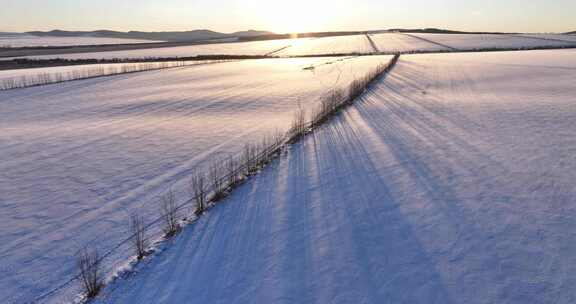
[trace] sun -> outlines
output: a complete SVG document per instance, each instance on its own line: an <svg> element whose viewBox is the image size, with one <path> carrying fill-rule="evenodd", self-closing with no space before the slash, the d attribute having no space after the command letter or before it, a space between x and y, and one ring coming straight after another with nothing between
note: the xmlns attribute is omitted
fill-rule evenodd
<svg viewBox="0 0 576 304"><path fill-rule="evenodd" d="M278 33L295 33L319 31L327 30L330 25L331 14L329 14L329 7L325 6L326 1L308 0L294 0L281 3L275 1L253 0L240 0L239 7L242 13L251 18L254 24L260 24L268 30Z"/></svg>

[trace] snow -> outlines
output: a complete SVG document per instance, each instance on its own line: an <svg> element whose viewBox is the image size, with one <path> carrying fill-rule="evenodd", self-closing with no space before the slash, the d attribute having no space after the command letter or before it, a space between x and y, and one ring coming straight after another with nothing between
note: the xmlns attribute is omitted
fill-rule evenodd
<svg viewBox="0 0 576 304"><path fill-rule="evenodd" d="M116 282L108 288L96 303L482 303L574 303L576 276L576 186L576 86L576 51L571 50L403 56L391 74L342 115L292 148L278 161L238 189L231 197L170 242L168 249L138 266L134 275Z"/></svg>
<svg viewBox="0 0 576 304"><path fill-rule="evenodd" d="M24 58L45 59L61 58L70 59L104 59L127 58L161 58L184 57L203 55L261 55L290 56L340 54L345 53L371 53L375 51L370 45L365 35L356 35L352 36L344 36L317 38L300 38L260 41L195 45L189 46L144 49L132 50L54 55L29 56Z"/></svg>
<svg viewBox="0 0 576 304"><path fill-rule="evenodd" d="M189 57L201 55L257 55L261 56L274 53L295 43L301 43L308 39L283 39L281 40L276 40L245 42L223 43L203 44L197 45L174 47L152 48L132 50L81 53L53 55L29 56L22 58L47 59L61 58L68 59L117 59L162 58L185 57Z"/></svg>
<svg viewBox="0 0 576 304"><path fill-rule="evenodd" d="M124 68L137 67L141 67L144 65L140 63L119 63L117 64L93 64L83 65L61 66L50 67L9 70L0 70L0 88L2 82L6 80L15 80L22 79L22 77L29 78L34 78L40 75L67 75L76 73L77 74L94 74L94 71L102 69L106 72L112 73L116 71L119 72ZM151 62L144 64L154 67L160 68L163 64L159 62ZM187 65L204 64L206 61L186 61L185 64ZM169 62L164 65L174 64L174 62Z"/></svg>
<svg viewBox="0 0 576 304"><path fill-rule="evenodd" d="M566 41L572 42L576 42L576 37L575 35L557 34L521 34L521 36L529 37L533 38L537 38L550 39Z"/></svg>
<svg viewBox="0 0 576 304"><path fill-rule="evenodd" d="M0 47L32 47L55 46L69 46L92 45L101 45L124 44L146 43L159 42L159 41L114 38L92 37L45 37L29 35L16 35L4 36L0 35Z"/></svg>
<svg viewBox="0 0 576 304"><path fill-rule="evenodd" d="M534 38L536 35L529 37L524 37L516 35L472 34L409 34L411 35L435 42L450 47L462 50L471 50L487 48L523 48L546 47L559 47L576 46L575 43Z"/></svg>
<svg viewBox="0 0 576 304"><path fill-rule="evenodd" d="M438 50L446 51L450 49L445 47L444 47L412 37L408 35L400 33L385 33L381 34L370 35L375 42L380 52L394 53L399 52L431 51L440 51Z"/></svg>
<svg viewBox="0 0 576 304"><path fill-rule="evenodd" d="M291 47L281 51L279 55L290 56L315 55L346 54L354 53L365 54L376 52L371 46L366 36L367 35L349 35L347 36L323 37L299 41L299 43L293 43Z"/></svg>
<svg viewBox="0 0 576 304"><path fill-rule="evenodd" d="M98 78L38 87L0 92L0 258L0 293L3 303L24 303L62 283L76 274L74 253L86 245L96 246L102 254L128 235L128 217L137 210L147 221L158 216L158 198L171 187L180 202L189 198L186 188L189 176L197 170L204 170L208 160L220 159L239 152L247 142L257 140L277 129L286 130L298 106L308 108L316 104L319 97L334 88L343 87L381 63L389 62L390 55L352 58L274 59L238 61ZM121 267L132 252L124 248L106 261L108 268ZM47 300L57 303L68 300L78 292L75 285ZM312 65L315 69L304 69Z"/></svg>
<svg viewBox="0 0 576 304"><path fill-rule="evenodd" d="M266 55L285 56L302 56L348 54L368 54L381 52L390 53L398 52L447 51L456 49L465 50L470 50L486 48L520 48L576 46L576 39L573 43L567 38L561 40L542 34L536 34L524 36L500 35L441 34L421 34L385 33L384 34L339 36L316 38L301 38L231 43L220 43L173 47L85 53L77 53L53 55L45 55L4 58L0 60L9 60L17 58L46 59L62 58L67 59L130 59L187 57L202 55L254 55L261 56ZM368 37L373 40L376 48L372 47Z"/></svg>

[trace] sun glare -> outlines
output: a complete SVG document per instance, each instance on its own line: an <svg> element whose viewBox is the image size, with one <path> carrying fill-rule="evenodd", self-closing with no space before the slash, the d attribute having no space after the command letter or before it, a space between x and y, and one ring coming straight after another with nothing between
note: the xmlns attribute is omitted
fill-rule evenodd
<svg viewBox="0 0 576 304"><path fill-rule="evenodd" d="M301 32L322 31L327 29L330 25L333 16L329 13L324 5L326 1L294 0L281 4L276 2L260 0L241 0L240 9L255 20L253 21L272 31L279 33L294 33Z"/></svg>

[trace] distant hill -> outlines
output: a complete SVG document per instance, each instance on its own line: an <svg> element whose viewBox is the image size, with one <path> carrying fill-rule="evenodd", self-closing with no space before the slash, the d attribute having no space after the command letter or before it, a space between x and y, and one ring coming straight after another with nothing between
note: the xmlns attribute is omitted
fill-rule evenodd
<svg viewBox="0 0 576 304"><path fill-rule="evenodd" d="M261 35L250 37L241 37L240 40L248 41L249 40L259 40L278 39L282 39L294 37L324 37L337 36L354 35L373 34L394 32L407 33L423 33L446 34L509 34L511 33L491 32L471 32L447 30L434 28L427 28L425 29L396 29L382 30L360 31L351 31L329 32L316 32L292 34L271 34Z"/></svg>
<svg viewBox="0 0 576 304"><path fill-rule="evenodd" d="M271 32L251 30L231 33L222 33L204 29L199 30L162 32L149 32L135 31L123 32L106 30L88 31L69 31L55 30L46 32L40 31L34 31L25 33L31 35L49 37L94 37L117 38L159 41L178 42L193 42L197 41L235 39L242 41L281 39L293 37L295 34L276 34ZM395 29L376 31L319 32L303 33L296 34L299 37L322 37L348 35L355 35L369 33L392 32L419 33L465 34L500 34L502 33L484 32L472 32L456 31L433 28L427 28L423 29Z"/></svg>
<svg viewBox="0 0 576 304"><path fill-rule="evenodd" d="M228 34L203 29L204 30L163 32L144 32L138 31L122 32L106 30L88 31L69 31L55 30L46 32L38 31L27 32L27 34L46 37L94 37L113 38L136 39L162 41L194 41L218 39L229 38L234 38L251 37L263 35L269 35L274 33L263 31L257 31L253 30L237 32Z"/></svg>
<svg viewBox="0 0 576 304"><path fill-rule="evenodd" d="M133 31L123 32L106 30L88 31L70 31L54 30L46 32L42 31L34 31L25 33L31 35L47 37L93 37L114 38L133 39L157 41L178 42L186 42L211 41L215 42L222 41L248 41L291 38L295 36L300 37L321 37L364 34L369 33L382 33L389 32L412 33L456 34L509 34L511 33L493 32L471 32L448 30L435 28L413 29L406 29L398 28L385 30L369 31L312 32L308 33L288 34L276 34L271 32L251 30L231 33L221 33L205 29L188 31L152 32ZM576 34L576 32L566 33L569 34Z"/></svg>
<svg viewBox="0 0 576 304"><path fill-rule="evenodd" d="M5 32L0 32L0 36L18 36L22 35L21 33Z"/></svg>
<svg viewBox="0 0 576 304"><path fill-rule="evenodd" d="M576 35L576 31L571 31L573 32L568 32L564 34L572 35Z"/></svg>
<svg viewBox="0 0 576 304"><path fill-rule="evenodd" d="M274 33L266 31L259 31L253 30L249 30L247 31L240 31L230 34L230 35L238 37L247 37L258 36L269 35L274 34Z"/></svg>

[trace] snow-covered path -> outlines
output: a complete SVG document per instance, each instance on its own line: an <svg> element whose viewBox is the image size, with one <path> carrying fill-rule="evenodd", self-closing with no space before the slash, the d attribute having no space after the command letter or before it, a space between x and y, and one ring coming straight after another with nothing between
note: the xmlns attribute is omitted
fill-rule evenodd
<svg viewBox="0 0 576 304"><path fill-rule="evenodd" d="M128 217L137 210L148 221L159 216L158 197L172 187L180 202L188 200L187 185L191 174L205 168L211 160L224 159L241 151L246 143L258 140L274 131L287 129L299 104L305 108L315 105L320 97L334 87L344 87L379 64L389 62L390 55L347 59L335 58L243 61L114 76L11 91L0 92L0 296L5 303L22 303L32 299L76 274L74 253L88 243L103 252L129 235ZM125 250L106 262L115 262L127 257L131 252ZM303 69L316 64L315 69Z"/></svg>
<svg viewBox="0 0 576 304"><path fill-rule="evenodd" d="M574 303L576 276L576 135L576 51L535 51L533 52L404 56L390 75L341 116L291 148L282 158L235 192L231 197L177 237L171 247L139 267L135 276L113 284L98 301L106 303L492 303Z"/></svg>

